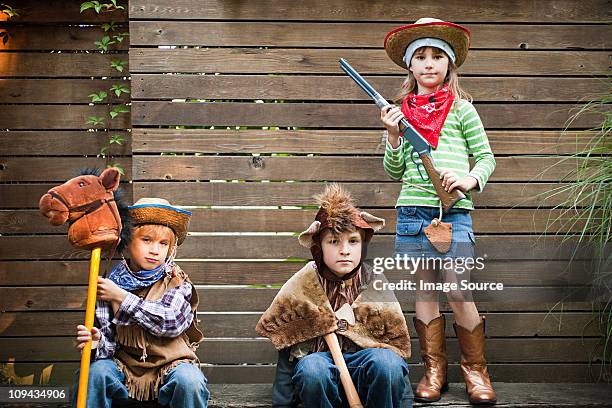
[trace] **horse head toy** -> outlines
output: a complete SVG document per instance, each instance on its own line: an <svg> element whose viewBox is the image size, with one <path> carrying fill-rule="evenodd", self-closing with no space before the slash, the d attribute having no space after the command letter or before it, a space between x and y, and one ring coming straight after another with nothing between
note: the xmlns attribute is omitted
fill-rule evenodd
<svg viewBox="0 0 612 408"><path fill-rule="evenodd" d="M91 257L86 307L85 325L91 332L94 322L97 285L98 279L101 250L107 248L110 252L108 257L109 263L119 243L122 226L121 215L128 211L119 211L119 208L124 209L125 205L119 198L118 190L120 178L120 172L115 168L108 168L101 173L97 170L89 169L84 171L78 176L61 185L54 187L41 197L39 207L42 214L46 216L52 225L62 225L69 221L68 237L71 244L77 248L91 250ZM91 356L92 342L91 339L85 346L81 355L81 359L77 400L77 408L85 408L87 391L88 375Z"/></svg>
<svg viewBox="0 0 612 408"><path fill-rule="evenodd" d="M91 250L98 247L105 249L111 248L118 243L121 231L122 224L115 196L119 186L120 174L116 168L109 168L100 173L96 170L86 170L80 175L67 181L63 184L52 188L40 198L39 206L41 213L46 216L51 224L58 226L69 222L68 238L70 243L78 248Z"/></svg>

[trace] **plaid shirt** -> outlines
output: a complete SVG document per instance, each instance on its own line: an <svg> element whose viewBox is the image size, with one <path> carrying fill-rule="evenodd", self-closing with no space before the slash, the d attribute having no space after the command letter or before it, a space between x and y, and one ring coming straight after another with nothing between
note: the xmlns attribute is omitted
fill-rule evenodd
<svg viewBox="0 0 612 408"><path fill-rule="evenodd" d="M157 301L150 301L142 299L132 293L128 293L117 312L113 317L110 303L103 301L96 301L95 326L101 331L101 338L96 350L95 359L113 358L116 347L115 335L116 331L115 326L138 324L154 336L163 337L176 337L185 331L190 325L194 317L191 308L192 285L188 282L184 282L183 284L164 293L163 297Z"/></svg>

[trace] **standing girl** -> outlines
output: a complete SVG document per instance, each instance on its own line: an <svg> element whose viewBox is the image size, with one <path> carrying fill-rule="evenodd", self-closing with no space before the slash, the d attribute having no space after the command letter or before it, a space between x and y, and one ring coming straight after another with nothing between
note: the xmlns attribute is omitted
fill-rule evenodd
<svg viewBox="0 0 612 408"><path fill-rule="evenodd" d="M393 62L408 70L408 76L403 83L397 99L402 108L390 105L382 109L381 118L386 130L385 172L394 180L402 180L402 188L396 205L398 214L395 251L400 254L438 259L442 256L456 262L453 267L443 266L421 268L417 272L417 281L434 282L438 279L448 282L466 278L463 267L457 269L458 259L473 258L475 240L469 211L474 209L469 192L474 189L481 193L496 164L479 116L471 102L471 98L459 85L457 69L466 59L471 32L465 27L431 18L421 18L413 24L400 27L387 34L385 41L385 50ZM455 318L454 327L461 351L461 368L470 402L476 404L495 404L496 396L490 381L484 354L485 321L480 316L469 293L450 291L447 296ZM445 317L440 314L437 293L417 290L415 326L426 370L416 389L415 400L427 402L437 401L447 388L447 361L445 339ZM442 212L440 201L417 156L413 154L413 148L401 137L398 123L404 117L433 146L432 159L439 170L442 184L447 192L458 189L467 194L465 198L460 200L450 210ZM470 171L468 156L473 154L475 165Z"/></svg>

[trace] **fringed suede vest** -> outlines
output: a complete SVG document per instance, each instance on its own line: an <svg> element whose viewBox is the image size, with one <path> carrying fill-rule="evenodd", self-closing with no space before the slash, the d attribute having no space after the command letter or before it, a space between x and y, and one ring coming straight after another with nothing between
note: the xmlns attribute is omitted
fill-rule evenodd
<svg viewBox="0 0 612 408"><path fill-rule="evenodd" d="M193 321L187 330L177 337L172 338L155 336L148 332L139 325L117 326L116 342L118 346L114 357L119 367L124 373L126 379L125 383L130 397L142 401L152 400L157 398L159 386L163 383L164 376L179 363L186 362L196 364L198 360L195 352L204 335L197 326L197 317L196 312L199 301L196 290L192 287L191 308L194 314ZM161 299L166 291L178 287L186 280L191 283L185 273L177 266L173 277L165 277L149 287L133 293L146 300L153 301Z"/></svg>

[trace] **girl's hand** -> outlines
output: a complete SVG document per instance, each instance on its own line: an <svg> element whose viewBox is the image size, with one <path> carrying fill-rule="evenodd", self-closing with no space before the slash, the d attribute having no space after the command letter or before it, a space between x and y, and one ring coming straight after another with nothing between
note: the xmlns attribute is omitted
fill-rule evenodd
<svg viewBox="0 0 612 408"><path fill-rule="evenodd" d="M127 296L128 292L118 286L110 280L98 276L97 295L98 299L112 303L121 304L125 298Z"/></svg>
<svg viewBox="0 0 612 408"><path fill-rule="evenodd" d="M394 147L397 147L400 135L400 132L398 124L399 122L404 116L400 108L394 105L387 105L381 109L381 120L386 129L387 129L389 141Z"/></svg>
<svg viewBox="0 0 612 408"><path fill-rule="evenodd" d="M456 174L456 173L450 170L442 170L440 173L440 178L442 182L442 185L446 192L450 192L454 189L457 188L463 192L467 192L475 188L478 184L477 180L471 176L466 176L460 179Z"/></svg>
<svg viewBox="0 0 612 408"><path fill-rule="evenodd" d="M93 342L98 342L101 338L101 334L96 327L92 327L91 333L84 325L78 325L77 328L77 339L76 337L77 343L76 348L81 351L82 351L88 341L91 340L93 335ZM96 348L93 346L92 344L92 348Z"/></svg>

